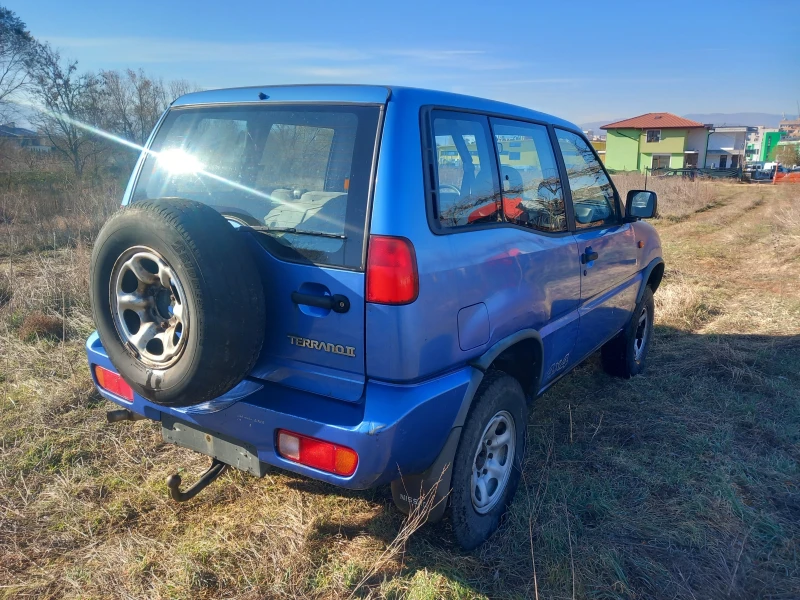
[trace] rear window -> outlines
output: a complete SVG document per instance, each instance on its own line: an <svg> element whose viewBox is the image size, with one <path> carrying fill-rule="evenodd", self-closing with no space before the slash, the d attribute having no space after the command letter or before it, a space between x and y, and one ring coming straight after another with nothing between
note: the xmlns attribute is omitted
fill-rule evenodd
<svg viewBox="0 0 800 600"><path fill-rule="evenodd" d="M191 199L212 206L232 221L258 230L260 239L266 248L283 259L351 268L362 268L367 208L380 108L372 106L261 105L257 106L176 108L171 110L157 133L134 190L133 201L171 197Z"/></svg>

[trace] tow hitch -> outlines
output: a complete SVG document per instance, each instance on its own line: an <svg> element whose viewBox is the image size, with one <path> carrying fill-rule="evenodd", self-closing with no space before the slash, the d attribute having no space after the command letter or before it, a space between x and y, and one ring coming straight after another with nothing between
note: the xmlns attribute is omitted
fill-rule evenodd
<svg viewBox="0 0 800 600"><path fill-rule="evenodd" d="M184 492L179 490L182 480L179 474L173 474L167 478L166 484L170 491L170 495L174 501L179 502L188 501L220 476L229 465L217 459L214 459L210 467L200 478L194 485Z"/></svg>
<svg viewBox="0 0 800 600"><path fill-rule="evenodd" d="M135 413L127 409L120 409L116 410L107 411L107 421L110 423L114 423L124 421L131 421L144 420L146 417L137 413Z"/></svg>

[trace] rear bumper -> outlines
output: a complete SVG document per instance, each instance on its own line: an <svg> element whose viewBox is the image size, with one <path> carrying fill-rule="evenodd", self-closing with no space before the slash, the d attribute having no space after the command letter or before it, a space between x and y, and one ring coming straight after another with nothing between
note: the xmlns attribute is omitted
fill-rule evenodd
<svg viewBox="0 0 800 600"><path fill-rule="evenodd" d="M367 380L363 397L356 403L342 401L263 381L246 381L233 389L252 390L234 403L216 412L199 414L156 405L135 394L131 403L97 387L104 398L157 422L164 413L181 420L254 446L261 462L346 488L362 489L390 482L404 475L420 474L432 464L442 450L452 428L459 425L468 397L483 374L471 367L463 368L419 383L402 385ZM277 454L275 446L277 429L285 429L346 446L358 452L359 461L355 474L346 478L293 463ZM86 342L88 363L116 371L109 360L97 334L93 333Z"/></svg>

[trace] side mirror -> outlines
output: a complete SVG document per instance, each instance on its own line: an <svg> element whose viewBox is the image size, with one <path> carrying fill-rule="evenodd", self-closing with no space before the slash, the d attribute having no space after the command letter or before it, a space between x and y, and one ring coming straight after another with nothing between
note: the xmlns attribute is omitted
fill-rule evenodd
<svg viewBox="0 0 800 600"><path fill-rule="evenodd" d="M634 221L638 219L655 217L657 213L657 195L654 191L631 190L627 193L626 208L626 220Z"/></svg>

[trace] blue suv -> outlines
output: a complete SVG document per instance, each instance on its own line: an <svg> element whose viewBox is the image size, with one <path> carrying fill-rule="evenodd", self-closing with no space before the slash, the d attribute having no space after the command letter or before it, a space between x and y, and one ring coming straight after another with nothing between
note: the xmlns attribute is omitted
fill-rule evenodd
<svg viewBox="0 0 800 600"><path fill-rule="evenodd" d="M390 483L394 500L402 512L424 510L432 522L449 512L456 538L464 549L474 548L492 534L516 492L524 453L529 402L599 348L607 371L626 378L643 371L653 330L653 297L665 270L657 231L639 219L656 215L656 194L631 190L624 207L598 156L579 128L567 121L516 106L454 94L398 87L314 85L231 89L188 94L176 100L160 120L139 159L124 196L123 207L101 230L92 255L91 296L96 331L86 343L91 373L102 395L123 408L109 412L109 420L160 420L165 440L214 457L211 468L186 492L176 474L167 483L175 500L188 500L230 465L262 477L273 466L354 490Z"/></svg>

